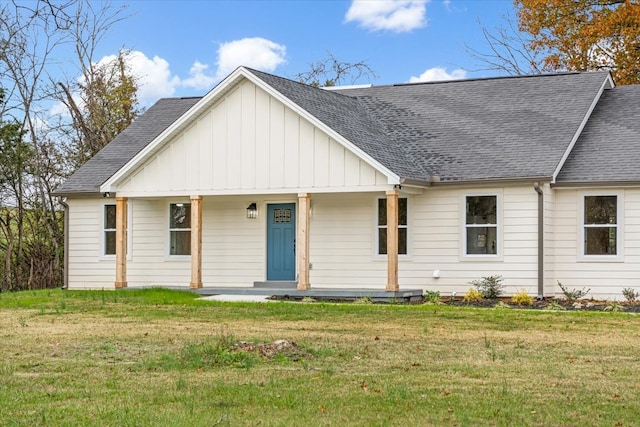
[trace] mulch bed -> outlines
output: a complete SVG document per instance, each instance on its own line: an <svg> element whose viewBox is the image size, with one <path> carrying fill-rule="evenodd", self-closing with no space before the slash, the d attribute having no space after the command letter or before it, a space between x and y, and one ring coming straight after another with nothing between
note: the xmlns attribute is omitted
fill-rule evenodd
<svg viewBox="0 0 640 427"><path fill-rule="evenodd" d="M593 300L579 300L575 302L570 302L564 299L546 298L539 300L535 299L532 305L519 305L512 302L510 297L493 299L487 299L479 301L464 301L461 299L455 299L443 298L440 303L447 305L465 307L492 308L534 309L545 310L589 311L611 311L640 313L640 303L616 302Z"/></svg>
<svg viewBox="0 0 640 427"><path fill-rule="evenodd" d="M574 302L570 302L565 299L555 298L534 299L533 305L519 305L511 301L511 297L504 297L493 299L485 299L478 301L464 301L459 297L452 299L448 297L442 297L439 304L445 305L461 307L488 308L493 309L497 308L512 309L546 310L567 311L606 311L619 312L640 313L640 301L632 303L626 302L616 302L597 300L579 300ZM300 298L280 297L272 297L278 300L296 301L305 303L322 302L328 302L345 303L347 302L358 303L358 300L349 299L327 298L313 298L306 301ZM408 304L425 304L426 300L406 302ZM376 304L389 304L392 302L373 302Z"/></svg>

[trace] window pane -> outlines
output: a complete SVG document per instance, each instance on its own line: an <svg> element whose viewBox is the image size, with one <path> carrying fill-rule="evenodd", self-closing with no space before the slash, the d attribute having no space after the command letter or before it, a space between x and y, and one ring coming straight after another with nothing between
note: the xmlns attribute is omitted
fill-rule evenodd
<svg viewBox="0 0 640 427"><path fill-rule="evenodd" d="M617 236L617 227L585 227L585 255L616 255L617 251L617 244L616 240Z"/></svg>
<svg viewBox="0 0 640 427"><path fill-rule="evenodd" d="M497 227L467 227L467 254L472 255L478 254L487 255L493 255L497 254Z"/></svg>
<svg viewBox="0 0 640 427"><path fill-rule="evenodd" d="M170 255L190 255L191 243L191 231L170 231Z"/></svg>
<svg viewBox="0 0 640 427"><path fill-rule="evenodd" d="M114 205L105 205L104 208L104 228L107 229L115 229L116 227L116 206Z"/></svg>
<svg viewBox="0 0 640 427"><path fill-rule="evenodd" d="M617 196L585 196L585 217L584 224L617 224Z"/></svg>
<svg viewBox="0 0 640 427"><path fill-rule="evenodd" d="M190 204L170 204L170 229L183 228L190 228L190 218L191 220Z"/></svg>
<svg viewBox="0 0 640 427"><path fill-rule="evenodd" d="M407 198L399 198L398 203L398 224L401 225L407 225Z"/></svg>
<svg viewBox="0 0 640 427"><path fill-rule="evenodd" d="M403 255L407 254L407 229L405 228L399 228L398 231L398 254L402 254Z"/></svg>
<svg viewBox="0 0 640 427"><path fill-rule="evenodd" d="M114 231L105 231L105 241L104 254L107 255L115 255L116 251L116 232Z"/></svg>
<svg viewBox="0 0 640 427"><path fill-rule="evenodd" d="M386 199L378 199L378 225L386 225L387 223L387 213L386 209L387 202L386 204Z"/></svg>
<svg viewBox="0 0 640 427"><path fill-rule="evenodd" d="M378 231L378 254L385 255L387 254L387 232L386 228L379 228Z"/></svg>
<svg viewBox="0 0 640 427"><path fill-rule="evenodd" d="M497 196L468 196L466 199L466 224L497 224Z"/></svg>
<svg viewBox="0 0 640 427"><path fill-rule="evenodd" d="M407 254L407 228L399 228L398 231L398 254L403 255ZM378 249L378 254L383 255L387 254L387 228L378 228L378 242L379 246Z"/></svg>

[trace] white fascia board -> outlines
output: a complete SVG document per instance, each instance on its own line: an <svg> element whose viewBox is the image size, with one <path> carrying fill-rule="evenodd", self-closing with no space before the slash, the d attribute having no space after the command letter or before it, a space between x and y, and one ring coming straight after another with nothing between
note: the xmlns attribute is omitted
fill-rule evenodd
<svg viewBox="0 0 640 427"><path fill-rule="evenodd" d="M605 89L613 89L615 85L611 76L610 73L608 73L592 102L570 143L562 157L553 174L551 182L553 185L556 181L557 177L568 158L596 106Z"/></svg>
<svg viewBox="0 0 640 427"><path fill-rule="evenodd" d="M138 165L147 159L147 157L158 149L163 143L188 125L199 112L206 108L222 94L223 94L242 76L246 77L250 74L243 67L239 67L224 79L217 85L199 101L168 127L113 175L100 186L100 192L117 192L117 183L129 173Z"/></svg>
<svg viewBox="0 0 640 427"><path fill-rule="evenodd" d="M158 148L165 141L169 139L176 133L185 127L201 111L216 101L218 97L225 93L239 78L244 77L265 91L330 136L375 169L387 177L389 185L400 184L400 177L378 162L369 155L302 108L280 93L243 67L239 67L223 80L197 103L166 129L119 170L100 186L100 192L117 192L117 183Z"/></svg>

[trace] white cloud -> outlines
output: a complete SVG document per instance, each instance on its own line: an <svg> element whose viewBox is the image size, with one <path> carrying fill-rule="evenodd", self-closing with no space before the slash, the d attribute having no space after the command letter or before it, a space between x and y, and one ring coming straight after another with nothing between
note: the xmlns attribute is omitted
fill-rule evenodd
<svg viewBox="0 0 640 427"><path fill-rule="evenodd" d="M418 77L413 76L409 79L409 83L427 82L434 81L457 80L466 78L466 71L462 69L455 69L450 73L447 72L445 68L439 67L434 67L425 71Z"/></svg>
<svg viewBox="0 0 640 427"><path fill-rule="evenodd" d="M360 26L373 31L386 30L396 32L408 32L425 26L427 21L426 16L426 5L429 0L353 0L353 1L345 17L345 22L357 22Z"/></svg>
<svg viewBox="0 0 640 427"><path fill-rule="evenodd" d="M163 97L171 97L181 82L180 78L172 75L168 61L158 56L151 58L147 57L143 52L137 51L133 51L129 53L128 61L132 73L138 80L139 87L138 98L142 105L147 105Z"/></svg>
<svg viewBox="0 0 640 427"><path fill-rule="evenodd" d="M263 38L255 37L257 38L246 38L229 42L223 43L219 46L218 53L216 79L219 80L225 77L240 65L244 65L253 68L268 72L274 71L277 66L285 62L286 48L285 46Z"/></svg>
<svg viewBox="0 0 640 427"><path fill-rule="evenodd" d="M206 72L209 67L207 64L204 64L196 60L193 64L189 71L190 77L181 81L181 86L197 89L198 90L209 89L213 86L217 79L213 76L207 75Z"/></svg>
<svg viewBox="0 0 640 427"><path fill-rule="evenodd" d="M285 62L286 47L263 38L245 38L220 44L217 53L217 67L216 71L211 71L208 64L195 60L191 66L187 77L182 78L171 71L169 62L165 59L158 56L151 58L141 51L130 51L126 58L130 71L137 79L138 87L138 100L142 106L148 107L160 98L173 96L178 89L187 88L203 91L209 89L239 66L243 65L271 73L280 65ZM69 115L64 104L56 104L50 110L51 114L60 115ZM108 64L117 59L117 55L108 55L100 59L97 65L103 65Z"/></svg>

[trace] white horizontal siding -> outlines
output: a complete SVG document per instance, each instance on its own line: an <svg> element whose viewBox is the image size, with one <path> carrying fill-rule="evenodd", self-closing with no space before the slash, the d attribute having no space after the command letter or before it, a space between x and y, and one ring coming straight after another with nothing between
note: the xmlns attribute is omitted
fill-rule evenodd
<svg viewBox="0 0 640 427"><path fill-rule="evenodd" d="M189 127L171 141L165 147L137 169L128 179L118 185L118 194L125 196L145 196L179 194L227 194L238 191L260 193L311 191L338 189L356 190L361 187L387 186L387 178L335 140L249 81L244 81L228 92L226 96L204 113Z"/></svg>
<svg viewBox="0 0 640 427"><path fill-rule="evenodd" d="M115 259L102 257L102 228L104 199L96 198L89 199L68 199L69 209L69 227L68 231L69 241L69 269L68 274L70 289L99 288L113 288L115 279Z"/></svg>
<svg viewBox="0 0 640 427"><path fill-rule="evenodd" d="M311 195L312 212L310 228L310 262L312 266L310 273L311 286L341 288L352 287L384 289L386 282L386 262L375 257L375 230L377 206L377 194L355 194Z"/></svg>
<svg viewBox="0 0 640 427"><path fill-rule="evenodd" d="M426 190L422 195L410 197L410 209L411 255L406 259L400 261L399 271L401 287L440 290L444 295L454 291L459 294L464 293L471 287L469 282L490 275L503 275L507 293L513 293L524 287L531 295L537 293L537 195L532 186L510 186L502 188L472 189L440 188L436 187ZM463 244L464 198L466 194L481 194L498 194L502 211L502 256L497 258L465 257L463 253ZM434 270L438 270L440 278L433 278Z"/></svg>
<svg viewBox="0 0 640 427"><path fill-rule="evenodd" d="M556 222L554 230L555 279L570 289L591 288L590 297L608 299L623 299L622 289L630 287L640 291L640 188L610 189L555 189L555 206ZM622 256L618 259L607 261L596 261L580 258L581 246L581 200L585 193L595 193L619 194L623 199L623 212L618 214L621 220ZM557 293L561 295L558 287Z"/></svg>
<svg viewBox="0 0 640 427"><path fill-rule="evenodd" d="M470 281L492 275L502 275L509 294L523 288L531 294L537 294L537 195L530 185L486 189L485 194L499 194L502 208L502 256L494 258L467 258L462 252L464 195L478 190L435 187L416 195L409 195L409 255L399 257L399 280L401 288L418 288L463 293L470 289ZM597 298L621 298L621 290L626 287L640 289L640 189L619 190L624 202L621 222L623 257L615 262L597 262L580 258L580 196L584 192L577 190L550 189L545 185L545 295L558 294L557 280L570 288L591 288L591 295ZM384 197L382 192L311 194L310 259L312 266L310 277L312 287L359 288L384 288L386 281L386 257L376 255L376 233L377 197ZM266 213L268 203L297 202L297 193L273 196L206 196L203 203L203 282L205 286L249 286L266 278ZM128 286L188 286L190 279L190 258L168 257L168 204L189 199L132 199L128 202L132 213L129 231L132 242L127 264ZM111 288L115 277L115 260L101 255L102 212L104 199L70 199L69 283L71 288ZM246 208L252 201L258 204L259 214L256 220L246 219ZM441 278L433 278L433 270L438 270Z"/></svg>

